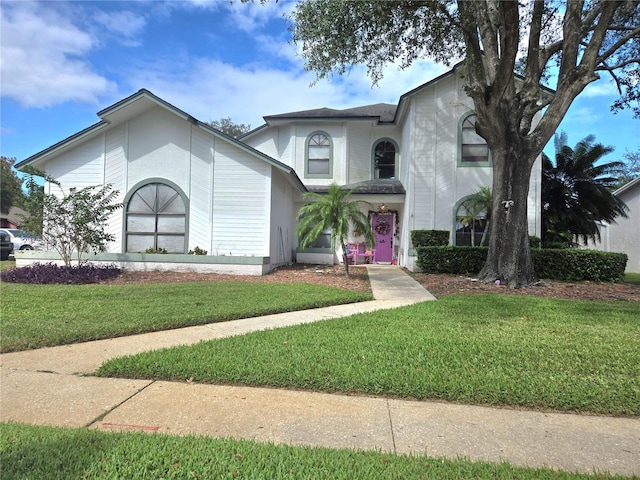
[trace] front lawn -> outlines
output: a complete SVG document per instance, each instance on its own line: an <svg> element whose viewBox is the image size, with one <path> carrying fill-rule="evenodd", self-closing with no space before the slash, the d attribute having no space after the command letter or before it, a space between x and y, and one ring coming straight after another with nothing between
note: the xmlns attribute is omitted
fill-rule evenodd
<svg viewBox="0 0 640 480"><path fill-rule="evenodd" d="M33 285L0 283L0 332L0 352L6 352L37 348L189 326L360 301L373 299L370 294L300 283L296 284L254 283L238 281L118 285Z"/></svg>
<svg viewBox="0 0 640 480"><path fill-rule="evenodd" d="M496 405L629 416L640 416L640 326L637 302L574 301L514 296L490 295L456 296L425 303L311 324L266 331L111 360L100 368L98 375L260 386L268 386L422 399L438 399L473 404Z"/></svg>
<svg viewBox="0 0 640 480"><path fill-rule="evenodd" d="M182 437L134 432L115 433L84 429L73 429L7 424L0 424L0 464L2 468L2 478L62 480L77 479L216 479L224 478L253 479L402 479L406 480L432 478L442 480L479 479L511 480L516 479L575 480L624 478L605 474L585 475L540 469L518 468L505 463L495 464L459 459L455 461L424 456L402 456L385 453L265 444L229 439L223 440L192 436Z"/></svg>

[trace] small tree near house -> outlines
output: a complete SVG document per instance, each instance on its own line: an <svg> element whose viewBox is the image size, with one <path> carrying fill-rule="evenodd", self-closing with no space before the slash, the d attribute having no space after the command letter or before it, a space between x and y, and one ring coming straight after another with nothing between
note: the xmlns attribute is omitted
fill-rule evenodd
<svg viewBox="0 0 640 480"><path fill-rule="evenodd" d="M45 177L48 182L57 186L60 190L61 196L45 193L42 198L44 227L42 231L42 238L48 246L60 254L65 266L70 266L75 252L78 263L82 262L82 253L100 252L106 250L107 242L115 240L115 236L106 231L109 216L123 205L115 201L119 193L109 184L102 186L98 185L81 188L70 188L66 194L59 182L43 173L32 170L28 173Z"/></svg>

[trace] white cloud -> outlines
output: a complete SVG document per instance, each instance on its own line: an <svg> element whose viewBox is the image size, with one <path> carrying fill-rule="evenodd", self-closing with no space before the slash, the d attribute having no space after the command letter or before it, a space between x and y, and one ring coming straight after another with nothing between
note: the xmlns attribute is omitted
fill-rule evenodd
<svg viewBox="0 0 640 480"><path fill-rule="evenodd" d="M2 96L10 97L26 107L44 107L69 101L96 102L100 95L114 88L113 84L97 73L87 61L82 59L95 45L92 37L71 23L70 19L48 4L28 2L3 2L1 21L2 40L0 54L0 69Z"/></svg>
<svg viewBox="0 0 640 480"><path fill-rule="evenodd" d="M619 96L616 86L613 80L604 79L604 78L588 85L581 94L582 97L591 98L600 97L604 97Z"/></svg>
<svg viewBox="0 0 640 480"><path fill-rule="evenodd" d="M397 103L401 95L444 72L446 68L427 61L421 61L401 72L393 65L385 69L385 76L378 87L372 87L364 68L355 68L350 75L328 81L323 80L310 87L315 75L303 71L300 65L295 65L289 70L281 70L262 65L235 66L216 60L202 58L184 62L169 72L165 64L147 65L128 75L131 86L129 93L144 87L204 122L230 116L234 122L250 124L255 128L264 122L261 116L322 107L345 108L382 102Z"/></svg>
<svg viewBox="0 0 640 480"><path fill-rule="evenodd" d="M146 19L142 16L130 11L122 11L108 12L101 10L96 12L93 18L96 23L105 33L110 33L109 37L127 46L138 46L142 43L138 38L146 25Z"/></svg>

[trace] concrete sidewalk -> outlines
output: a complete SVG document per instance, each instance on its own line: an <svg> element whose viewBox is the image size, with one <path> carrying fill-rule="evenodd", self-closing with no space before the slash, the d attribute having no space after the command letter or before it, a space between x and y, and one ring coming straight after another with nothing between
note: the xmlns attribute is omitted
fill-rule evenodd
<svg viewBox="0 0 640 480"><path fill-rule="evenodd" d="M513 464L584 472L605 471L626 475L640 475L640 420L522 411L432 402L422 402L272 389L222 386L156 381L99 378L88 376L106 359L153 349L231 336L257 330L317 321L385 308L390 308L433 299L428 292L396 266L367 266L375 301L289 313L73 345L0 355L0 421L13 421L36 424L96 428L106 430L138 430L177 434L198 434L217 437L231 437L300 445L315 445L333 448L357 448L455 458L461 456L476 460L507 461Z"/></svg>

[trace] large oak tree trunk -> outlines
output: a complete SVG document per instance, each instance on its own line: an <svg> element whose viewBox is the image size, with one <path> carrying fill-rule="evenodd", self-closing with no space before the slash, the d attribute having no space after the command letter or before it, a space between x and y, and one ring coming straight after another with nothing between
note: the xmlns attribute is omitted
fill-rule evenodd
<svg viewBox="0 0 640 480"><path fill-rule="evenodd" d="M488 257L486 263L479 276L481 281L490 282L497 280L510 287L521 287L534 284L537 280L531 257L528 228L527 209L529 184L533 160L516 145L492 146L493 172L493 210L490 224Z"/></svg>

